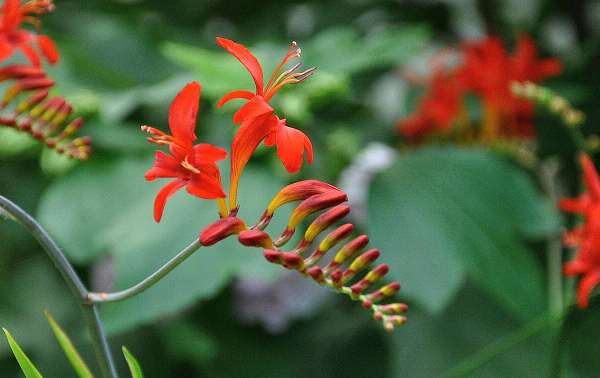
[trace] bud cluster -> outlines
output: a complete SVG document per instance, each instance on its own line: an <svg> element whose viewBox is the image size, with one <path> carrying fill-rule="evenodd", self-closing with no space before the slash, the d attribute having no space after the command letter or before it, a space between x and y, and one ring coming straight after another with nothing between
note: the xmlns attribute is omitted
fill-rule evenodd
<svg viewBox="0 0 600 378"><path fill-rule="evenodd" d="M534 102L539 105L546 107L551 112L561 117L562 121L569 127L576 127L581 125L585 120L585 114L579 110L575 109L568 100L549 89L541 86L529 81L524 82L513 82L511 85L511 89L514 95Z"/></svg>
<svg viewBox="0 0 600 378"><path fill-rule="evenodd" d="M395 295L400 289L399 282L392 282L369 292L368 290L384 278L390 269L386 264L373 265L380 255L379 250L374 248L364 251L370 239L364 234L350 239L354 226L350 223L338 224L350 211L346 194L338 188L316 180L308 180L295 183L283 188L273 200L258 223L250 229L239 232L238 239L243 245L263 248L265 258L270 262L298 272L312 279L319 284L346 295L353 300L361 302L364 308L371 310L375 319L382 322L386 330L390 331L406 322L406 317L402 315L408 309L407 305L401 303L379 304L384 300ZM301 201L292 212L285 230L276 238L272 239L264 230L268 225L277 208L292 201ZM294 235L298 225L311 215L319 213L306 229L300 239L291 250L281 249ZM327 254L337 246L341 246L328 261L324 262Z"/></svg>
<svg viewBox="0 0 600 378"><path fill-rule="evenodd" d="M54 97L49 95L49 89L55 84L40 67L18 64L13 64L0 68L0 82L11 80L15 82L4 92L0 105L0 124L29 134L42 142L48 147L71 158L84 160L89 157L91 150L91 141L89 137L74 137L83 125L83 119L79 117L72 119L73 106L60 96ZM19 101L20 96L25 98Z"/></svg>

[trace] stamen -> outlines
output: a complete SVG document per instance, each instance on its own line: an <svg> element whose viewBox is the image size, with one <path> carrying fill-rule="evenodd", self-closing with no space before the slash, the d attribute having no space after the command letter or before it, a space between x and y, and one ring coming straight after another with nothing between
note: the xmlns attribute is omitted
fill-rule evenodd
<svg viewBox="0 0 600 378"><path fill-rule="evenodd" d="M186 169L192 172L192 173L199 174L200 172L198 169L188 162L187 157L181 162L181 166Z"/></svg>
<svg viewBox="0 0 600 378"><path fill-rule="evenodd" d="M285 56L275 69L266 86L267 89L272 86L276 80L276 78L284 65L290 60L301 56L301 50L296 42L292 41Z"/></svg>

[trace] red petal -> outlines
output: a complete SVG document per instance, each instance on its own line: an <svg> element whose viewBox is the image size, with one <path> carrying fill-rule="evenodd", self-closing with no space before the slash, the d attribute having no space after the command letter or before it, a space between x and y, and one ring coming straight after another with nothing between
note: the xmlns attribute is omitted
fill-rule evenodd
<svg viewBox="0 0 600 378"><path fill-rule="evenodd" d="M278 129L276 133L277 153L284 166L289 173L297 173L300 169L302 165L305 149L307 153L307 159L309 163L312 163L313 155L312 145L308 137L302 132L300 130L283 125Z"/></svg>
<svg viewBox="0 0 600 378"><path fill-rule="evenodd" d="M21 23L22 17L19 7L20 7L20 0L5 0L2 9L2 29L6 32L10 31L14 29Z"/></svg>
<svg viewBox="0 0 600 378"><path fill-rule="evenodd" d="M241 124L233 139L231 154L231 180L230 184L231 190L230 200L235 208L237 196L237 187L242 171L255 150L263 139L270 133L273 121L276 117L267 114L260 117L251 118Z"/></svg>
<svg viewBox="0 0 600 378"><path fill-rule="evenodd" d="M581 214L585 212L588 207L590 202L586 195L581 198L564 198L559 201L559 207L562 211L573 213L577 213Z"/></svg>
<svg viewBox="0 0 600 378"><path fill-rule="evenodd" d="M591 197L596 200L600 200L600 177L599 177L593 162L591 158L585 154L580 155L580 160L584 175L584 177L587 189Z"/></svg>
<svg viewBox="0 0 600 378"><path fill-rule="evenodd" d="M193 81L187 84L176 96L171 105L169 113L169 126L173 136L186 147L191 147L192 142L196 139L195 130L200 98L201 86L198 82Z"/></svg>
<svg viewBox="0 0 600 378"><path fill-rule="evenodd" d="M255 56L244 46L226 38L217 37L216 42L222 47L239 60L246 68L252 77L255 84L257 94L262 96L263 90L263 74L261 65Z"/></svg>
<svg viewBox="0 0 600 378"><path fill-rule="evenodd" d="M194 155L194 162L197 164L214 164L216 161L225 159L227 156L227 151L219 147L209 144L198 144L193 147Z"/></svg>
<svg viewBox="0 0 600 378"><path fill-rule="evenodd" d="M56 46L52 39L44 35L40 35L37 40L40 49L47 60L50 64L54 64L58 62L59 58L59 54Z"/></svg>
<svg viewBox="0 0 600 378"><path fill-rule="evenodd" d="M172 181L163 187L158 193L155 199L154 206L154 219L156 222L160 222L164 209L167 200L171 196L178 190L185 186L186 182L183 180L178 179Z"/></svg>
<svg viewBox="0 0 600 378"><path fill-rule="evenodd" d="M3 60L9 58L13 53L13 45L8 42L4 36L0 36L0 60Z"/></svg>
<svg viewBox="0 0 600 378"><path fill-rule="evenodd" d="M593 290L600 282L600 271L595 271L591 273L584 276L579 283L577 295L577 300L579 308L586 308L589 303L589 298Z"/></svg>
<svg viewBox="0 0 600 378"><path fill-rule="evenodd" d="M240 124L244 122L250 121L254 118L262 116L268 113L272 113L274 110L262 96L255 96L245 104L235 113L233 119L233 123Z"/></svg>
<svg viewBox="0 0 600 378"><path fill-rule="evenodd" d="M146 181L152 181L158 178L173 178L178 176L181 170L180 161L173 157L161 151L157 151L155 155L155 161L152 167L146 172L145 177Z"/></svg>
<svg viewBox="0 0 600 378"><path fill-rule="evenodd" d="M223 191L222 186L219 179L206 174L202 172L193 175L192 180L187 183L186 190L191 194L198 197L205 199L209 199L224 198L225 194Z"/></svg>
<svg viewBox="0 0 600 378"><path fill-rule="evenodd" d="M255 96L255 93L245 90L235 90L226 94L221 98L217 104L217 107L221 107L225 104L231 100L236 99L245 99L249 100Z"/></svg>

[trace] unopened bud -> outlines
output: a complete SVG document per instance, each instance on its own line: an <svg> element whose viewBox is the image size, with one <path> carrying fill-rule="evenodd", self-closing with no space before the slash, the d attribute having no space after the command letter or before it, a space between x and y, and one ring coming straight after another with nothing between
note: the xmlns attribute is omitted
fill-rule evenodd
<svg viewBox="0 0 600 378"><path fill-rule="evenodd" d="M369 272L365 277L355 284L351 286L351 289L354 294L361 294L361 293L383 277L388 273L389 269L388 264L381 264L374 269Z"/></svg>
<svg viewBox="0 0 600 378"><path fill-rule="evenodd" d="M293 211L288 223L288 229L295 229L296 226L309 215L315 212L331 207L335 206L347 200L347 195L341 191L332 191L312 196L301 202Z"/></svg>
<svg viewBox="0 0 600 378"><path fill-rule="evenodd" d="M329 264L325 270L330 271L336 268L345 262L348 258L352 257L355 253L367 245L370 239L365 235L360 235L344 245L338 252L333 259Z"/></svg>
<svg viewBox="0 0 600 378"><path fill-rule="evenodd" d="M385 298L395 295L400 289L400 284L397 282L393 282L389 284L382 287L378 290L374 292L367 295L366 297L371 303L375 303Z"/></svg>
<svg viewBox="0 0 600 378"><path fill-rule="evenodd" d="M322 232L336 222L341 219L348 215L350 211L350 207L346 204L342 204L335 207L329 210L322 214L313 221L310 225L306 231L304 235L304 240L310 243Z"/></svg>
<svg viewBox="0 0 600 378"><path fill-rule="evenodd" d="M205 228L200 234L200 241L203 246L210 246L234 234L237 234L246 229L245 223L240 219L236 217L227 217L218 220Z"/></svg>
<svg viewBox="0 0 600 378"><path fill-rule="evenodd" d="M352 224L348 223L341 226L327 235L321 242L318 247L308 258L305 263L309 266L313 265L321 259L327 252L341 241L347 237L353 231L354 227Z"/></svg>
<svg viewBox="0 0 600 378"><path fill-rule="evenodd" d="M272 248L273 246L272 240L268 234L260 230L252 229L254 230L244 230L238 235L238 239L240 243L246 246L256 247L260 247L268 249Z"/></svg>
<svg viewBox="0 0 600 378"><path fill-rule="evenodd" d="M358 257L351 263L349 268L344 272L343 281L344 283L353 278L356 274L376 260L380 255L379 249L370 249Z"/></svg>
<svg viewBox="0 0 600 378"><path fill-rule="evenodd" d="M341 191L334 186L324 182L316 180L304 180L289 185L280 190L267 207L266 215L272 216L276 209L287 203L300 200L303 200L315 195L325 193L331 191Z"/></svg>

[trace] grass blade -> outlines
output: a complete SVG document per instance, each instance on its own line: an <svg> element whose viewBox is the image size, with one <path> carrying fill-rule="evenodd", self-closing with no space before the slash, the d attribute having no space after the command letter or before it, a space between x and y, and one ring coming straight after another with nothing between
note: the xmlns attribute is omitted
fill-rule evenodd
<svg viewBox="0 0 600 378"><path fill-rule="evenodd" d="M45 310L44 313L54 333L56 338L77 375L81 378L92 378L94 377L90 370L73 344L66 333L62 329L55 320L48 310Z"/></svg>
<svg viewBox="0 0 600 378"><path fill-rule="evenodd" d="M42 376L35 366L21 348L13 337L4 327L3 330L8 341L10 347L20 367L26 378L42 378Z"/></svg>
<svg viewBox="0 0 600 378"><path fill-rule="evenodd" d="M141 367L139 363L135 357L129 352L127 348L123 346L122 349L124 355L129 367L132 377L133 378L143 378L143 375Z"/></svg>

